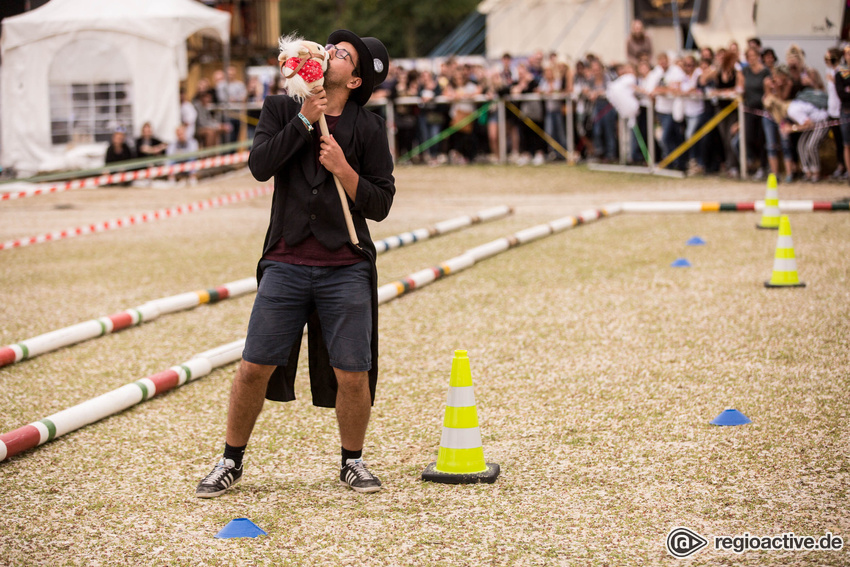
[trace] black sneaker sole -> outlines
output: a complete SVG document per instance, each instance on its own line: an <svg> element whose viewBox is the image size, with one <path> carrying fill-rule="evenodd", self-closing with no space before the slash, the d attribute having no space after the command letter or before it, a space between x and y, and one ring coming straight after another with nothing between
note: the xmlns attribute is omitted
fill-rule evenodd
<svg viewBox="0 0 850 567"><path fill-rule="evenodd" d="M223 494L232 488L241 481L241 476L237 479L228 487L216 492L205 492L201 493L196 491L195 496L199 498L212 498L217 497Z"/></svg>
<svg viewBox="0 0 850 567"><path fill-rule="evenodd" d="M382 488L382 486L357 487L353 486L342 480L339 480L340 485L348 487L355 491L359 493L370 493L380 491Z"/></svg>

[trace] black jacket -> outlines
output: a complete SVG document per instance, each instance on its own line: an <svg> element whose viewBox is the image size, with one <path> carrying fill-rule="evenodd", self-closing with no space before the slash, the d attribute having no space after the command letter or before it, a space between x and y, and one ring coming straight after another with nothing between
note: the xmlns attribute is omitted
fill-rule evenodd
<svg viewBox="0 0 850 567"><path fill-rule="evenodd" d="M377 372L378 349L377 276L375 265L375 249L365 220L382 221L389 212L395 192L392 157L389 150L385 124L382 118L349 100L334 131L334 138L341 147L348 162L360 177L355 201L347 200L360 245L356 248L350 241L333 176L316 162L315 151L317 125L311 134L299 118L300 104L285 94L265 98L248 162L249 168L256 179L263 182L274 176L274 189L270 220L262 253L268 252L283 237L287 245L296 246L312 233L324 246L333 251L348 245L372 264L372 301L373 321L372 344L372 368L369 373L371 394L374 401ZM334 407L337 385L322 337L317 315L313 312L308 323L309 365L314 406ZM300 343L293 346L287 366L276 369L268 386L266 398L278 401L294 401L294 382ZM262 278L262 270L258 265L257 282Z"/></svg>
<svg viewBox="0 0 850 567"><path fill-rule="evenodd" d="M837 94L841 102L841 108L845 111L850 111L850 68L842 65L836 69L835 78L835 85Z"/></svg>

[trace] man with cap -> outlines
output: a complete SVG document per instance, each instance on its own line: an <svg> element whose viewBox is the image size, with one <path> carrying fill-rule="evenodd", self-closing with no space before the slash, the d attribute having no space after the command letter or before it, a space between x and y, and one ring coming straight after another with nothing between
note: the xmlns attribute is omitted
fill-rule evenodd
<svg viewBox="0 0 850 567"><path fill-rule="evenodd" d="M342 451L340 483L358 492L380 491L381 483L361 459L377 378L377 281L375 249L365 220L382 221L390 211L395 191L392 160L383 119L364 107L375 87L385 80L390 60L385 46L375 38L361 38L347 30L337 30L328 37L328 64L324 84L302 103L285 94L265 98L248 163L253 176L262 182L275 177L270 221L257 271L258 291L250 318L242 360L231 388L224 453L218 464L198 485L195 496L205 498L219 496L241 479L243 453L265 400L294 401L294 379L303 330L307 324L310 379L313 405L336 408ZM351 243L333 176L340 179L360 245ZM324 113L331 135L321 137L317 121Z"/></svg>

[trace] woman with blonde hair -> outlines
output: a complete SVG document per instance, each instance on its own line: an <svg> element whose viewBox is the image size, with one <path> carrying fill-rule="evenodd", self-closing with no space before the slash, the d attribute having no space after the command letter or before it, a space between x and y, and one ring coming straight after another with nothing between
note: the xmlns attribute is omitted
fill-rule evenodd
<svg viewBox="0 0 850 567"><path fill-rule="evenodd" d="M824 83L818 71L813 68L806 65L805 58L805 52L796 44L792 43L786 51L786 62L793 82L799 86L796 91L802 90L804 88L812 88L818 90L824 90Z"/></svg>
<svg viewBox="0 0 850 567"><path fill-rule="evenodd" d="M765 81L765 94L763 100L764 108L770 115L770 119L778 135L778 145L766 128L768 160L772 172L779 177L779 146L781 148L784 165L786 183L793 182L796 165L790 131L780 127L786 121L788 107L793 97L792 93L793 85L787 66L783 64L775 65L771 78Z"/></svg>

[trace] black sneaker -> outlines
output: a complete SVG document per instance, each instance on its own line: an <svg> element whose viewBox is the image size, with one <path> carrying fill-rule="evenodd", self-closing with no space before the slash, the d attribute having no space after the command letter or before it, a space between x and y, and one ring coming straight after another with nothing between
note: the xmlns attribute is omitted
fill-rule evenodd
<svg viewBox="0 0 850 567"><path fill-rule="evenodd" d="M347 486L356 491L362 493L378 492L381 488L381 481L369 471L365 463L360 458L349 462L341 468L340 475L340 484Z"/></svg>
<svg viewBox="0 0 850 567"><path fill-rule="evenodd" d="M243 470L242 466L236 469L234 460L228 459L222 459L215 467L199 484L196 490L196 497L203 498L210 498L219 496L225 492L241 480Z"/></svg>

